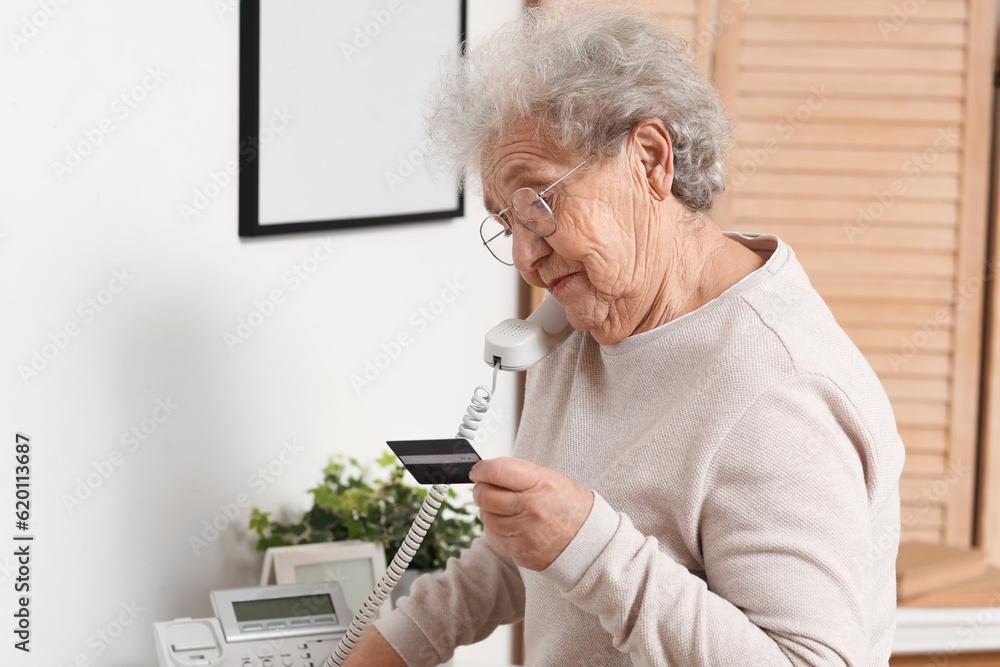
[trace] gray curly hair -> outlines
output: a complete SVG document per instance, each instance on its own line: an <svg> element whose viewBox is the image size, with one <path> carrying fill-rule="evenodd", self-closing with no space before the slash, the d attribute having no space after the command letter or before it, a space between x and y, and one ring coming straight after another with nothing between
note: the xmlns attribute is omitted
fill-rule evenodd
<svg viewBox="0 0 1000 667"><path fill-rule="evenodd" d="M685 40L661 27L653 17L625 7L602 4L560 3L553 7L528 7L519 18L504 25L463 54L452 57L430 97L427 127L437 162L472 179L480 172L483 158L502 142L504 130L514 123L530 119L538 135L570 154L599 154L604 157L620 153L625 134L640 120L658 118L665 124L672 142L674 166L673 195L692 211L706 211L727 185L723 163L731 144L732 126L714 91L687 58Z"/></svg>

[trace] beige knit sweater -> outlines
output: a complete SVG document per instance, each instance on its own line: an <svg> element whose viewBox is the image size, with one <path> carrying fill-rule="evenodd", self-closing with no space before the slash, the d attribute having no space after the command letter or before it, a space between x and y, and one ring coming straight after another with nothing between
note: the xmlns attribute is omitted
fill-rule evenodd
<svg viewBox="0 0 1000 667"><path fill-rule="evenodd" d="M541 573L519 568L481 538L437 578L421 577L393 613L377 622L378 629L411 666L435 665L450 658L455 646L480 641L498 625L525 618L527 664L542 667L561 665L887 665L894 634L895 588L894 567L899 535L899 481L904 455L889 402L876 376L811 285L790 248L772 236L728 234L768 259L767 264L703 307L665 325L610 346L599 346L588 333L576 331L528 375L525 405L514 455L558 470L595 491L595 504L582 529L557 560Z"/></svg>

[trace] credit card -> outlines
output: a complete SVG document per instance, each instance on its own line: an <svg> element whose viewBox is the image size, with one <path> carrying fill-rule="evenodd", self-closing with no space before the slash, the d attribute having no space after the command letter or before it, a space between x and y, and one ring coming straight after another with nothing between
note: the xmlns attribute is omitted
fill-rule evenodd
<svg viewBox="0 0 1000 667"><path fill-rule="evenodd" d="M474 464L481 459L468 440L461 438L453 439L393 441L387 441L387 444L403 465L420 484L453 484L472 483L469 477L469 473Z"/></svg>

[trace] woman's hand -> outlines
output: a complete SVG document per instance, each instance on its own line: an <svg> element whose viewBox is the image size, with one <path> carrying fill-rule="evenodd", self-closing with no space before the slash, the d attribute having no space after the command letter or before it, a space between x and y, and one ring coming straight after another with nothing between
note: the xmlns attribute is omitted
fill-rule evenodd
<svg viewBox="0 0 1000 667"><path fill-rule="evenodd" d="M476 485L473 491L473 500L481 507L480 515L490 542L502 553L511 557L517 565L539 572L550 565L574 538L588 516L593 504L593 492L558 472L523 460L511 458L497 458L478 462L471 470L470 477Z"/></svg>

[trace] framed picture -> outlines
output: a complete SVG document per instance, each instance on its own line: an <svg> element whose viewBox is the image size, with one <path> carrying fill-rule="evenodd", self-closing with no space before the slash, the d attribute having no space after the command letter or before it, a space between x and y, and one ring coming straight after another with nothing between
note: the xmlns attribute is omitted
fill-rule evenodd
<svg viewBox="0 0 1000 667"><path fill-rule="evenodd" d="M353 540L347 541L309 544L284 547L274 547L266 550L260 585L320 583L334 580L340 583L349 607L354 613L361 607L386 570L384 548L378 544ZM392 609L391 599L386 601L383 607L388 610Z"/></svg>
<svg viewBox="0 0 1000 667"><path fill-rule="evenodd" d="M452 218L463 215L463 198L458 182L433 181L424 163L428 146L423 130L423 103L438 73L442 56L464 45L466 1L353 0L345 3L326 0L244 0L240 6L240 85L239 174L239 235L250 236Z"/></svg>

